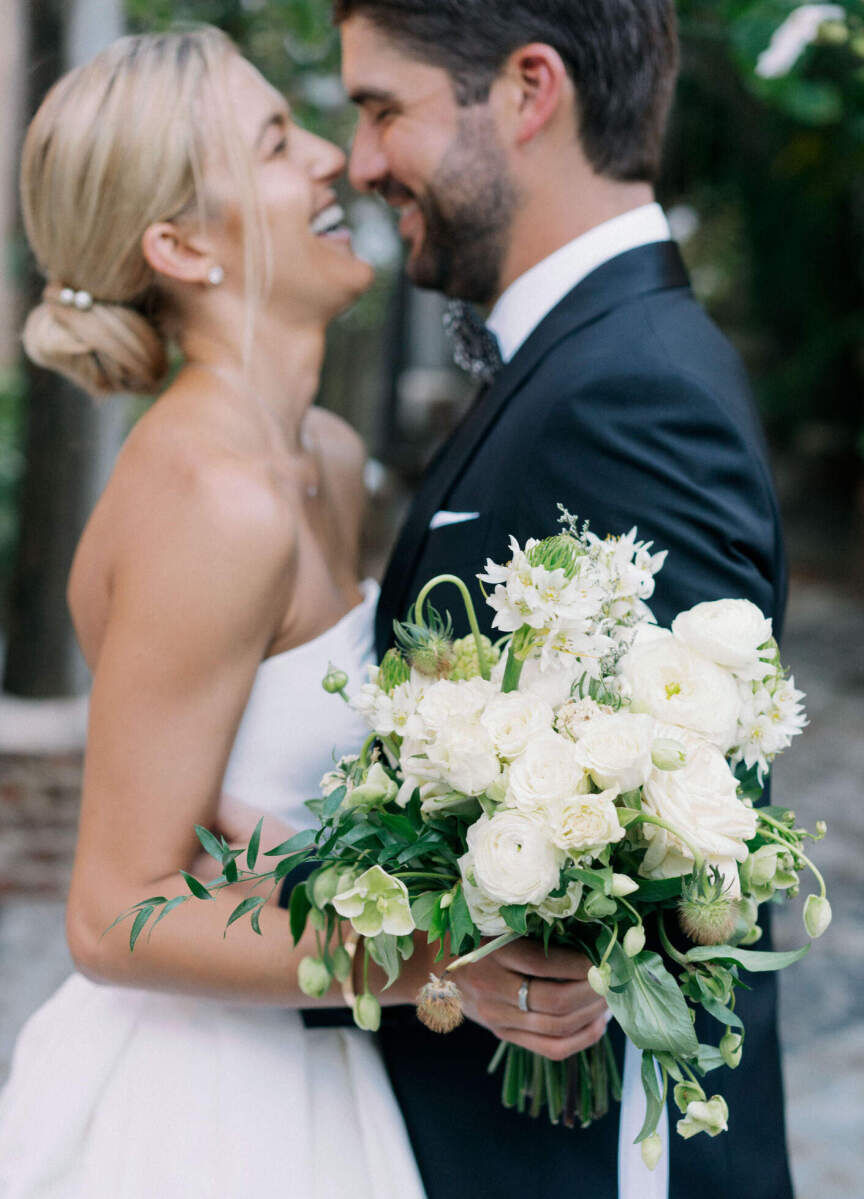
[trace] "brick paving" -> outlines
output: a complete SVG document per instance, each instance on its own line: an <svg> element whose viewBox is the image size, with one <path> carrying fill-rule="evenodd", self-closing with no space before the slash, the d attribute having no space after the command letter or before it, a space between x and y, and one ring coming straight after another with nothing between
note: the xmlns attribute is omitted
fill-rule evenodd
<svg viewBox="0 0 864 1199"><path fill-rule="evenodd" d="M790 1144L798 1199L851 1199L861 1193L864 1174L864 893L864 804L859 800L864 773L864 606L860 598L815 582L799 580L793 590L783 657L793 666L797 685L806 691L811 724L802 741L778 763L774 783L776 801L793 806L809 827L821 816L829 822L829 836L814 850L817 861L827 876L834 912L833 926L804 961L781 979L781 1032L785 1054ZM73 752L43 756L0 753L0 1016L0 1080L5 1075L15 1034L26 1014L54 989L71 967L63 935L63 897L67 888L76 828L82 756ZM800 901L779 912L775 925L779 947L804 944Z"/></svg>

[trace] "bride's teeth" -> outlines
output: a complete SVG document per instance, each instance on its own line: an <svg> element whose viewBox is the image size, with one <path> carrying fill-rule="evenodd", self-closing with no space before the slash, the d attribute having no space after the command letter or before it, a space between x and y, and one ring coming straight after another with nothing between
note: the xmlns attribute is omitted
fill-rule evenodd
<svg viewBox="0 0 864 1199"><path fill-rule="evenodd" d="M341 206L337 204L332 204L316 215L310 223L311 231L317 236L335 229L344 222L345 214Z"/></svg>

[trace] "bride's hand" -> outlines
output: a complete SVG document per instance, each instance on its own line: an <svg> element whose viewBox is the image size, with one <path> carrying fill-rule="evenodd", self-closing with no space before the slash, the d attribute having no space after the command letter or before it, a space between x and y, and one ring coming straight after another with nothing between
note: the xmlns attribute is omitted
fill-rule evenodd
<svg viewBox="0 0 864 1199"><path fill-rule="evenodd" d="M519 939L472 965L461 968L452 977L463 994L466 1015L504 1040L553 1060L562 1060L596 1043L605 1032L608 1006L589 986L586 978L591 962L576 951L561 947L550 947L547 953L540 944ZM523 982L527 982L527 1013L519 1009L519 992Z"/></svg>

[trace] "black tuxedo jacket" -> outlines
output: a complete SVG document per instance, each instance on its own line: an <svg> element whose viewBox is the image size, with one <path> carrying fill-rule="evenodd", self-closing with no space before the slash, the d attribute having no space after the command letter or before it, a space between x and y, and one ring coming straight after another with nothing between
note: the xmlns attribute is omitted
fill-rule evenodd
<svg viewBox="0 0 864 1199"><path fill-rule="evenodd" d="M472 582L480 623L488 632L491 615L474 578L488 557L506 562L509 535L542 537L557 531L558 501L602 535L638 528L641 537L670 552L651 603L660 624L699 601L729 596L750 598L781 628L787 583L781 529L763 440L739 357L694 300L677 246L661 242L626 252L594 271L553 309L486 390L432 464L410 512L382 585L376 630L379 655L390 645L393 619L402 619L423 583L438 573L454 573ZM558 1129L499 1108L499 1081L484 1074L495 1041L475 1024L440 1038L411 1022L390 1018L381 1031L381 1044L430 1199L537 1199L577 1193L589 1199L616 1199L616 1112L586 1131ZM743 1064L708 1075L707 1086L726 1094L731 1108L730 1132L711 1141L704 1134L685 1143L673 1130L678 1111L671 1109L671 1199L729 1199L792 1199L785 1144L774 975L754 975L752 992L739 992L739 1009L747 1029ZM452 612L458 632L468 631L457 592L441 590L431 602ZM428 529L439 510L479 514L476 518ZM700 1015L700 1039L717 1043L722 1029Z"/></svg>

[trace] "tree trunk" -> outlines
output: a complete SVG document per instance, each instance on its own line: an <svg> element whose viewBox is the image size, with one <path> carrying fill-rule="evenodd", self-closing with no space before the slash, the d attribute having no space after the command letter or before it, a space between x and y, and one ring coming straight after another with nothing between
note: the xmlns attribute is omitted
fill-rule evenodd
<svg viewBox="0 0 864 1199"><path fill-rule="evenodd" d="M27 368L28 408L25 452L26 468L21 490L18 556L11 591L4 689L16 695L33 698L69 696L86 692L89 674L77 648L65 601L66 582L76 543L109 472L128 425L128 404L118 398L100 407L67 382L30 364ZM122 0L77 0L72 6L59 0L27 0L31 92L27 111L32 113L61 71L88 59L122 31ZM29 299L36 304L44 282L34 276L28 286Z"/></svg>

